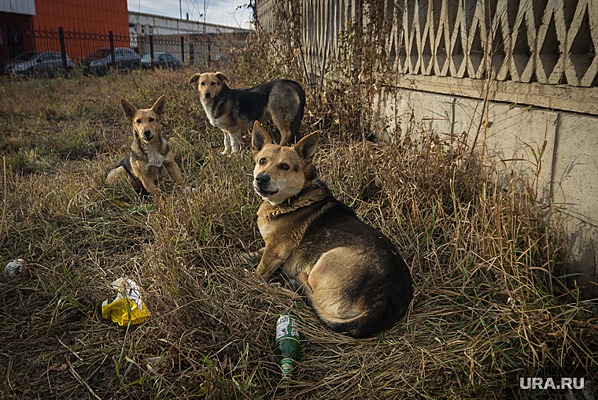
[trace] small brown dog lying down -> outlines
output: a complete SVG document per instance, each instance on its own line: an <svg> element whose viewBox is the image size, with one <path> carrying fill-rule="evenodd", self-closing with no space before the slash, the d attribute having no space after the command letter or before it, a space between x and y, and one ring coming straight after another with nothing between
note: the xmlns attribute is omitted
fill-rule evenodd
<svg viewBox="0 0 598 400"><path fill-rule="evenodd" d="M162 137L160 120L165 108L165 96L161 96L150 109L137 109L125 100L121 98L121 106L126 116L130 121L132 125L133 140L129 154L115 167L110 171L106 179L106 185L115 186L121 179L126 178L137 192L145 195L150 194L155 204L161 207L162 203L158 187L159 180L166 177L165 171L179 185L183 185L183 177L166 140Z"/></svg>
<svg viewBox="0 0 598 400"><path fill-rule="evenodd" d="M406 313L413 295L409 269L396 248L382 233L361 221L351 209L336 199L325 184L316 178L316 171L312 161L318 142L318 134L309 134L292 147L284 147L273 143L268 133L256 121L252 135L252 148L255 162L253 186L256 192L264 201L258 210L258 226L265 243L264 251L256 272L266 280L279 268L306 294L318 315L331 329L357 337L368 337L390 327Z"/></svg>
<svg viewBox="0 0 598 400"><path fill-rule="evenodd" d="M270 117L281 133L281 144L293 144L299 139L299 131L304 112L305 100L305 93L301 85L295 81L283 79L274 80L248 89L232 89L226 83L227 78L222 72L194 74L189 81L190 85L198 81L198 91L200 100L211 124L222 129L224 133L224 150L222 154L234 153L240 151L240 140L242 135L250 129L255 121Z"/></svg>

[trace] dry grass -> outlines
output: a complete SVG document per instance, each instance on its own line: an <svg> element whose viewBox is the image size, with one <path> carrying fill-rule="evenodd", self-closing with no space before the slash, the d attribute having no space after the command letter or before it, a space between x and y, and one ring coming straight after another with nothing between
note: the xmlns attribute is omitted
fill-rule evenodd
<svg viewBox="0 0 598 400"><path fill-rule="evenodd" d="M358 341L325 329L302 297L289 291L281 276L264 285L252 273L258 262L245 255L262 247L254 217L259 203L250 186L252 162L249 152L232 158L221 157L222 135L208 124L194 92L186 83L192 71L148 72L93 78L18 81L2 81L0 111L1 186L0 261L25 258L30 263L21 277L0 277L0 380L0 399L65 398L189 399L194 398L328 398L332 399L451 398L502 398L515 370L535 371L556 366L582 367L595 372L597 364L596 302L580 301L578 291L569 288L556 272L565 256L553 215L516 191L499 189L493 173L467 166L468 150L412 133L410 142L399 146L348 140L362 133L342 131L338 125L350 118L351 109L331 107L324 94L310 90L305 130L321 130L324 138L316 160L321 176L341 199L397 243L411 268L416 295L405 320L375 338ZM106 189L102 181L109 168L125 154L130 134L118 102L121 96L140 106L149 105L162 94L167 94L166 128L185 177L198 190L186 195L166 186L163 213L130 192ZM130 277L142 286L145 300L153 315L150 321L138 327L121 328L100 318L100 302L114 296L109 283L121 276ZM278 313L291 307L301 320L304 356L289 387L282 387L273 349L274 327ZM243 59L228 68L234 86L255 84L255 69ZM265 80L279 73L270 66L261 77Z"/></svg>

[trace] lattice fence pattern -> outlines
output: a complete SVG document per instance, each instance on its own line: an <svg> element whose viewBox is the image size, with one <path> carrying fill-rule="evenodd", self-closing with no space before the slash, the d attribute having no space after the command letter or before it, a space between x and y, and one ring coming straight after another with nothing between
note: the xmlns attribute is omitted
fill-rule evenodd
<svg viewBox="0 0 598 400"><path fill-rule="evenodd" d="M388 60L396 71L401 74L494 80L585 87L598 87L598 58L595 51L598 46L598 0L380 0L385 12L379 17L392 24L388 36L384 38ZM340 33L358 18L368 18L367 5L358 0L298 0L301 8L303 46L310 69L317 71L325 60L334 60L338 55ZM282 0L257 0L258 22L267 29L273 29L272 10Z"/></svg>

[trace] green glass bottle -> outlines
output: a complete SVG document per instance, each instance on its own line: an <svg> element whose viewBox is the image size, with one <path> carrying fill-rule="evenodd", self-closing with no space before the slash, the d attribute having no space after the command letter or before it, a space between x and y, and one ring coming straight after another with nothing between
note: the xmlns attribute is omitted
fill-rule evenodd
<svg viewBox="0 0 598 400"><path fill-rule="evenodd" d="M277 321L276 332L276 339L275 343L277 353L280 358L279 363L281 367L283 379L287 379L299 358L300 359L301 351L300 338L297 321L296 317L286 310L285 312L281 313Z"/></svg>

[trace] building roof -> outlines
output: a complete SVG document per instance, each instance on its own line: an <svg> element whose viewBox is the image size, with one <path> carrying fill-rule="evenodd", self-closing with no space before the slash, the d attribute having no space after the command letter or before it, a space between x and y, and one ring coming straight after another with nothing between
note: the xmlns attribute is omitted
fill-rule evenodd
<svg viewBox="0 0 598 400"><path fill-rule="evenodd" d="M190 20L157 15L137 12L129 10L129 25L148 25L153 27L153 34L193 33L244 33L251 32L252 30L241 28Z"/></svg>
<svg viewBox="0 0 598 400"><path fill-rule="evenodd" d="M17 1L11 0L0 0L0 12L12 13L30 15L36 15L34 0L21 0Z"/></svg>

